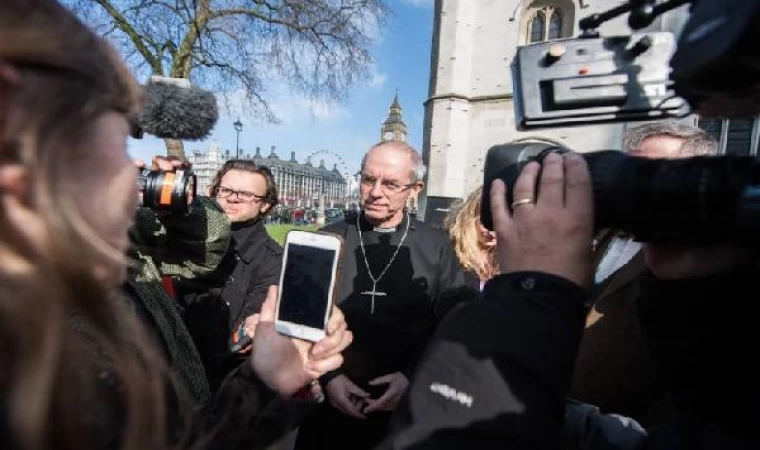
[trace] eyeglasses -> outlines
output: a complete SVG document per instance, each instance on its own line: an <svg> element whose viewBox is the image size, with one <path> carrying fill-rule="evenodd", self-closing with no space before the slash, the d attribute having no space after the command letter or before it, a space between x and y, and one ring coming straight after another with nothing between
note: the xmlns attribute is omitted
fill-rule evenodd
<svg viewBox="0 0 760 450"><path fill-rule="evenodd" d="M411 187L416 185L418 183L400 184L386 180L378 180L377 178L362 174L360 178L360 183L363 187L368 188L372 188L379 182L382 189L385 193L396 194Z"/></svg>
<svg viewBox="0 0 760 450"><path fill-rule="evenodd" d="M229 198L235 194L239 201L246 202L259 202L264 200L265 196L260 196L248 191L236 190L222 186L219 186L216 193L216 198Z"/></svg>

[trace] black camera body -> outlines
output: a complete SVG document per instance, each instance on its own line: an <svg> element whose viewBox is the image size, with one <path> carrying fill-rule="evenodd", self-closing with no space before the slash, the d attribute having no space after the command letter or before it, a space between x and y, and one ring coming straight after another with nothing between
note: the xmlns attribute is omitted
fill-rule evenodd
<svg viewBox="0 0 760 450"><path fill-rule="evenodd" d="M519 48L512 64L515 104L516 126L520 129L640 120L649 120L678 117L686 113L687 103L673 92L668 62L676 50L676 39L670 32L653 32L611 37L586 37L533 44Z"/></svg>
<svg viewBox="0 0 760 450"><path fill-rule="evenodd" d="M756 47L760 39L760 0L630 0L610 10L584 18L579 24L584 34L579 38L535 44L520 48L513 63L514 101L518 128L522 129L683 117L691 109L711 116L728 117L755 114L760 110L760 54ZM752 157L722 156L671 160L635 158L616 150L582 154L588 163L593 186L595 225L597 230L608 228L629 232L639 241L699 244L730 244L760 249L760 161ZM508 188L507 205L512 203L511 191L526 161L542 159L547 153L571 151L549 142L514 142L492 147L486 157L481 221L487 228L493 229L488 191L494 178L504 180ZM639 33L621 37L600 37L596 29L601 23L630 11L629 23L634 30L645 27L658 15L687 3L692 3L691 15L677 43L670 33Z"/></svg>
<svg viewBox="0 0 760 450"><path fill-rule="evenodd" d="M709 156L670 160L633 157L619 151L610 150L582 154L588 164L593 188L595 230L610 229L625 231L639 241L693 244L732 244L760 249L760 160L752 157L736 156L714 157ZM551 152L565 153L571 151L549 143L525 142L495 146L490 149L486 158L485 185L488 189L494 179L502 179L508 187L506 202L510 206L514 200L512 194L515 182L525 164L530 161L540 161ZM481 220L486 228L493 229L489 195L482 195Z"/></svg>
<svg viewBox="0 0 760 450"><path fill-rule="evenodd" d="M760 40L760 0L630 0L610 10L580 20L581 37L538 43L519 48L512 64L515 113L518 129L525 129L685 117L692 111L710 117L737 117L751 115L760 111L760 55L757 45ZM597 28L600 24L629 12L629 23L634 30L647 27L657 16L688 3L692 4L690 16L678 40L669 32L641 32L626 36L600 37Z"/></svg>
<svg viewBox="0 0 760 450"><path fill-rule="evenodd" d="M190 171L180 170L170 172L145 169L139 169L138 185L139 195L139 206L145 207L156 210L164 210L185 213L196 196L197 176Z"/></svg>

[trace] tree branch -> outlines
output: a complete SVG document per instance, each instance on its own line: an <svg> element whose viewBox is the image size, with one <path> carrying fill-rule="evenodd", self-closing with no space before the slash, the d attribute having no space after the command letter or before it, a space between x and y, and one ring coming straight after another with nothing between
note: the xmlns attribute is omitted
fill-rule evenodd
<svg viewBox="0 0 760 450"><path fill-rule="evenodd" d="M276 18L266 15L254 10L241 8L233 8L231 9L219 10L211 12L211 19L221 18L226 16L245 15L258 19L271 24L283 25L298 31L304 31L315 27L319 22L314 22L306 24L300 24L297 22L289 21Z"/></svg>
<svg viewBox="0 0 760 450"><path fill-rule="evenodd" d="M119 11L111 4L109 0L94 0L99 3L113 19L118 28L127 35L135 46L137 50L151 67L155 73L160 74L163 72L160 59L151 53L140 35Z"/></svg>

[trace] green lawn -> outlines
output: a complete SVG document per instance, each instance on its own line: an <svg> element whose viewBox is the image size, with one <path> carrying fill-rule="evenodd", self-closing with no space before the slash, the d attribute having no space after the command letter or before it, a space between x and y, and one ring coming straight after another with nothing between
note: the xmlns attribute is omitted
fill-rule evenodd
<svg viewBox="0 0 760 450"><path fill-rule="evenodd" d="M282 224L280 225L274 224L270 224L266 226L267 231L272 238L281 245L284 245L286 233L291 230L295 229L307 231L315 231L320 227L316 225L299 226Z"/></svg>

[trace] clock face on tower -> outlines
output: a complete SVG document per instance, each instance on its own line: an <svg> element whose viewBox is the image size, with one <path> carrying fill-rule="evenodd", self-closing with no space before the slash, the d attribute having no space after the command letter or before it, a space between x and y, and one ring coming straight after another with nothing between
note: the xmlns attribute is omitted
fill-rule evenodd
<svg viewBox="0 0 760 450"><path fill-rule="evenodd" d="M385 140L393 140L394 138L394 133L391 131L386 131L385 133L384 131L383 138Z"/></svg>

